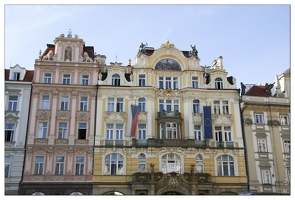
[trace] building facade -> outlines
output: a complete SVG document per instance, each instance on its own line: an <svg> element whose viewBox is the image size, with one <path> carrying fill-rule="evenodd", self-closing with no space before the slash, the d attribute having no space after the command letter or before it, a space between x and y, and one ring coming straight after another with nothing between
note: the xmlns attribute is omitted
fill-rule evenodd
<svg viewBox="0 0 295 200"><path fill-rule="evenodd" d="M284 73L277 77L274 84L265 84L265 86L255 85L251 87L248 91L242 91L241 100L242 100L241 105L244 128L244 135L245 145L247 149L247 166L249 185L249 190L257 194L290 194L290 68L284 72ZM242 88L245 87L242 83Z"/></svg>
<svg viewBox="0 0 295 200"><path fill-rule="evenodd" d="M40 57L35 60L34 73L35 73L32 85L32 91L30 115L30 120L28 126L26 150L23 177L20 187L20 194L37 195L55 195L59 194L68 195L92 195L93 152L95 129L95 118L98 72L100 64L104 65L105 56L95 55L93 46L85 46L85 42L76 35L74 37L70 31L66 37L63 33L54 40L54 44L48 44L46 49Z"/></svg>
<svg viewBox="0 0 295 200"><path fill-rule="evenodd" d="M138 49L135 65L122 66L119 62L106 66L102 66L98 78L97 103L96 113L97 111L93 161L93 195L115 194L132 195L144 194L149 195L176 194L192 195L237 194L248 190L245 160L245 150L243 142L239 101L239 91L237 87L235 78L229 76L223 66L223 60L221 56L213 62L212 67L202 67L195 46L191 46L192 50L184 51L179 50L167 40L157 50L142 43Z"/></svg>
<svg viewBox="0 0 295 200"><path fill-rule="evenodd" d="M26 134L28 119L29 107L31 92L31 87L34 71L28 70L18 65L13 66L15 67L10 67L10 69L5 69L5 95L4 99L5 105L4 104L5 116L5 195L14 195L18 194L19 184L21 180L22 174L24 157L25 153L25 144Z"/></svg>

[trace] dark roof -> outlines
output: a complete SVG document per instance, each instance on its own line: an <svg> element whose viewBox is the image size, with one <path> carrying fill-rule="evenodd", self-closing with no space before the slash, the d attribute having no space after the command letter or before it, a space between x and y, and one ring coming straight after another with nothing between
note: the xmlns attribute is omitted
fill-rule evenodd
<svg viewBox="0 0 295 200"><path fill-rule="evenodd" d="M268 97L266 90L265 92L266 88L265 86L254 86L256 85L252 86L246 94L246 95L253 96Z"/></svg>
<svg viewBox="0 0 295 200"><path fill-rule="evenodd" d="M33 80L34 74L34 70L26 70L26 72L23 80L18 80L21 82L32 82ZM15 81L13 80L9 80L9 77L10 69L5 69L5 81Z"/></svg>

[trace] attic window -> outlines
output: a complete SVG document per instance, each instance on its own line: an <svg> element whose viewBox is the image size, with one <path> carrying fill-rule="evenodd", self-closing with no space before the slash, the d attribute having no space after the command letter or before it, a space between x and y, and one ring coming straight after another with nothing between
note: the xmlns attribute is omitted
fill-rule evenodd
<svg viewBox="0 0 295 200"><path fill-rule="evenodd" d="M20 80L20 73L18 72L14 72L14 75L13 80L18 81Z"/></svg>

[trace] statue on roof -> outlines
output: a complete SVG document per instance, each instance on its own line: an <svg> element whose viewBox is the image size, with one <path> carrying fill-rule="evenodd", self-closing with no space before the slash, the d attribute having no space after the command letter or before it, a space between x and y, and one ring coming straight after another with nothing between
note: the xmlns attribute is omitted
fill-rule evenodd
<svg viewBox="0 0 295 200"><path fill-rule="evenodd" d="M137 57L138 56L139 56L143 54L146 55L147 54L146 51L146 47L148 44L147 43L145 44L141 43L138 49Z"/></svg>
<svg viewBox="0 0 295 200"><path fill-rule="evenodd" d="M174 44L172 44L168 41L170 40L165 40L167 41L163 44L162 45L161 47L164 48L175 48Z"/></svg>
<svg viewBox="0 0 295 200"><path fill-rule="evenodd" d="M273 88L274 84L275 83L270 84L266 83L265 85L266 89L265 90L268 96L271 96L272 94L271 89Z"/></svg>
<svg viewBox="0 0 295 200"><path fill-rule="evenodd" d="M189 52L191 58L192 57L198 58L198 52L196 48L196 45L192 45L194 46L191 45L191 46L192 50Z"/></svg>

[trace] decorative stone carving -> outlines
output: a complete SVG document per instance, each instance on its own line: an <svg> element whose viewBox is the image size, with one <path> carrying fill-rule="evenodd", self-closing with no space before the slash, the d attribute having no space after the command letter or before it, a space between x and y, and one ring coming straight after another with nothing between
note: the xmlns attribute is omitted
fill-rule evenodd
<svg viewBox="0 0 295 200"><path fill-rule="evenodd" d="M65 121L65 120L69 120L70 118L70 111L66 110L60 110L58 111L57 112L57 116L56 116L58 120Z"/></svg>
<svg viewBox="0 0 295 200"><path fill-rule="evenodd" d="M88 144L88 140L86 139L75 139L75 144Z"/></svg>
<svg viewBox="0 0 295 200"><path fill-rule="evenodd" d="M68 139L55 139L55 144L68 144Z"/></svg>
<svg viewBox="0 0 295 200"><path fill-rule="evenodd" d="M78 111L77 113L77 117L76 117L78 121L88 121L90 119L89 112L87 111Z"/></svg>
<svg viewBox="0 0 295 200"><path fill-rule="evenodd" d="M19 118L19 117L16 116L11 114L9 114L5 116L5 123L16 123Z"/></svg>
<svg viewBox="0 0 295 200"><path fill-rule="evenodd" d="M193 122L194 124L197 123L202 123L202 113L194 113L192 114L193 118Z"/></svg>
<svg viewBox="0 0 295 200"><path fill-rule="evenodd" d="M83 62L93 62L93 61L90 57L87 52L84 52L83 57Z"/></svg>
<svg viewBox="0 0 295 200"><path fill-rule="evenodd" d="M42 60L52 60L53 55L53 51L51 50L46 54L48 55L43 56Z"/></svg>
<svg viewBox="0 0 295 200"><path fill-rule="evenodd" d="M35 138L34 143L37 144L47 144L48 143L48 139L44 138Z"/></svg>
<svg viewBox="0 0 295 200"><path fill-rule="evenodd" d="M37 115L36 115L38 120L49 120L51 118L50 114L50 110L38 110Z"/></svg>
<svg viewBox="0 0 295 200"><path fill-rule="evenodd" d="M104 115L104 118L106 122L111 122L115 123L120 122L125 123L127 121L127 117L126 112L110 112L106 111Z"/></svg>
<svg viewBox="0 0 295 200"><path fill-rule="evenodd" d="M138 122L143 122L141 123L146 122L147 122L147 112L140 112L138 116Z"/></svg>
<svg viewBox="0 0 295 200"><path fill-rule="evenodd" d="M64 180L65 176L63 175L55 175L51 178L55 181L60 181Z"/></svg>
<svg viewBox="0 0 295 200"><path fill-rule="evenodd" d="M75 175L73 178L74 180L79 181L84 181L85 179L85 175Z"/></svg>
<svg viewBox="0 0 295 200"><path fill-rule="evenodd" d="M247 118L244 120L246 126L247 125L252 125L253 123L252 119L248 118Z"/></svg>
<svg viewBox="0 0 295 200"><path fill-rule="evenodd" d="M44 177L43 175L32 175L31 178L31 180L36 181L41 181L45 178Z"/></svg>

